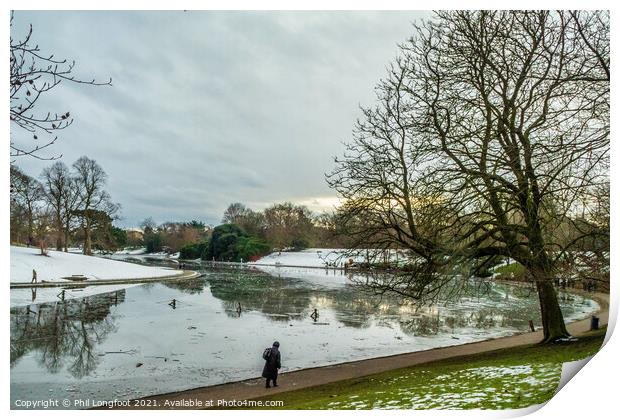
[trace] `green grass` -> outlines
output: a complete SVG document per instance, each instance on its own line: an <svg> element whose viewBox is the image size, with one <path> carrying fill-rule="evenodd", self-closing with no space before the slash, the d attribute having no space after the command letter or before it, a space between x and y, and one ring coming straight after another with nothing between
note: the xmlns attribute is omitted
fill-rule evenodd
<svg viewBox="0 0 620 420"><path fill-rule="evenodd" d="M494 271L499 275L504 278L510 279L511 278L517 279L522 278L525 274L525 268L521 263L515 262L510 264L497 267Z"/></svg>
<svg viewBox="0 0 620 420"><path fill-rule="evenodd" d="M548 401L553 395L559 383L563 362L582 359L597 352L602 344L605 331L600 330L582 337L578 341L562 344L525 346L485 353L421 365L336 383L277 394L265 399L284 401L283 409L468 409L474 408L491 409L521 408Z"/></svg>

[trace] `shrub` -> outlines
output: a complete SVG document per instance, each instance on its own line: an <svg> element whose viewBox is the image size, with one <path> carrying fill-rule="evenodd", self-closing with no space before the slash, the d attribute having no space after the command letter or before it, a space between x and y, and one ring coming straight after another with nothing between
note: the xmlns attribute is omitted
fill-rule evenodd
<svg viewBox="0 0 620 420"><path fill-rule="evenodd" d="M124 248L127 244L128 240L127 236L127 232L123 229L119 228L115 226L111 226L111 233L114 243L115 248L120 249Z"/></svg>
<svg viewBox="0 0 620 420"><path fill-rule="evenodd" d="M152 232L154 233L149 233L144 235L144 239L143 240L145 248L147 253L151 253L158 252L162 250L162 239L160 234L156 232Z"/></svg>
<svg viewBox="0 0 620 420"><path fill-rule="evenodd" d="M303 238L297 238L299 239L294 239L291 244L295 251L300 251L309 247L309 242L307 239Z"/></svg>
<svg viewBox="0 0 620 420"><path fill-rule="evenodd" d="M271 248L267 243L260 239L255 237L239 237L235 245L235 249L236 253L235 260L252 261L256 260L262 256L270 252Z"/></svg>
<svg viewBox="0 0 620 420"><path fill-rule="evenodd" d="M256 258L269 252L270 248L268 244L260 239L246 234L238 225L232 224L223 224L215 228L203 258L209 260L214 259L218 261L239 261L242 259L246 261Z"/></svg>
<svg viewBox="0 0 620 420"><path fill-rule="evenodd" d="M179 258L182 259L197 259L202 257L206 250L208 246L208 242L202 242L196 243L188 244L182 247L179 252L180 253Z"/></svg>

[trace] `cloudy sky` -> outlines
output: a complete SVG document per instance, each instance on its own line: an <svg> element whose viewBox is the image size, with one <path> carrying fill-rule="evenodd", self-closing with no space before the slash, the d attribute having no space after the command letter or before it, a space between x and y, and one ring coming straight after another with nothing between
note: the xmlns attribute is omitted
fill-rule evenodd
<svg viewBox="0 0 620 420"><path fill-rule="evenodd" d="M113 80L113 87L96 87L63 83L38 104L40 110L59 112L71 111L75 124L60 133L58 142L50 152L63 154L62 160L69 165L82 155L95 159L109 175L108 188L114 200L122 205L121 226L137 226L146 216L160 222L196 219L217 224L229 203L239 201L258 210L272 203L286 201L304 203L317 212L334 204L336 195L327 187L323 174L333 168L333 157L342 152L342 142L348 141L361 105L373 104L374 85L386 72L386 65L397 55L397 45L412 35L411 23L426 14L417 12L16 12L11 34L17 40L33 25L33 39L43 51L76 61L75 74L85 79ZM15 162L28 174L37 176L48 163L22 157ZM19 144L31 138L12 126L12 138Z"/></svg>

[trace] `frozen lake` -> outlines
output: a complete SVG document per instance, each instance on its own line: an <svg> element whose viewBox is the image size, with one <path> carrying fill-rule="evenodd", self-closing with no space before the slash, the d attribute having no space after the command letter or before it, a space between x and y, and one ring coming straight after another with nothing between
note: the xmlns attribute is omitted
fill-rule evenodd
<svg viewBox="0 0 620 420"><path fill-rule="evenodd" d="M473 288L457 300L416 308L385 297L381 300L365 295L343 273L323 270L290 270L271 268L269 273L255 268L204 268L205 277L184 283L153 283L57 303L37 303L36 296L30 305L11 308L11 406L18 400L88 398L98 400L139 397L260 376L262 365L261 352L275 340L280 341L284 371L458 344L527 331L529 318L540 325L536 292L512 285L494 284ZM599 307L593 300L561 292L562 307L567 320L582 319ZM320 315L316 323L310 316L315 307ZM12 290L10 294L31 293L27 290ZM177 300L174 309L168 302Z"/></svg>

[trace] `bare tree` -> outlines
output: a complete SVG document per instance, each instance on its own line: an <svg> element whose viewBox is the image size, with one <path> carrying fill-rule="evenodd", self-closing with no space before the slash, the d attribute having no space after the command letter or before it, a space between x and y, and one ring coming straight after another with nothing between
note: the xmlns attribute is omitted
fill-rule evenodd
<svg viewBox="0 0 620 420"><path fill-rule="evenodd" d="M240 219L246 216L251 210L241 203L237 202L229 205L225 211L222 219L222 223L234 223L238 224Z"/></svg>
<svg viewBox="0 0 620 420"><path fill-rule="evenodd" d="M47 160L59 158L60 156L46 156L42 154L43 150L54 144L57 139L55 133L66 128L73 123L73 119L69 111L54 113L47 111L37 113L35 108L40 99L63 82L67 82L97 86L102 85L111 85L111 80L102 83L94 80L84 80L77 77L73 74L75 62L69 62L65 59L56 59L53 54L42 54L37 44L33 45L32 35L33 31L31 26L22 40L15 39L11 35L10 44L10 121L14 126L24 130L32 136L34 144L17 145L11 138L10 153L12 157L29 156L39 159ZM11 14L11 28L13 31L13 14Z"/></svg>
<svg viewBox="0 0 620 420"><path fill-rule="evenodd" d="M436 156L434 148L425 143L417 131L411 95L406 92L414 86L405 87L407 83L413 83L410 73L413 63L406 61L407 57L399 59L389 67L389 77L379 83L376 89L378 103L375 107L363 109L364 118L357 123L354 133L354 141L348 144L344 156L336 161L337 167L328 177L328 184L346 199L337 216L337 224L342 234L351 240L349 247L353 249L362 248L368 262L379 260L389 249L404 248L409 250L417 257L415 263L431 271L435 270L439 237L434 226L446 216L441 212L442 191L428 187L425 165Z"/></svg>
<svg viewBox="0 0 620 420"><path fill-rule="evenodd" d="M265 214L260 211L255 211L241 203L231 203L225 211L222 219L222 223L230 223L238 225L247 233L254 236L265 238Z"/></svg>
<svg viewBox="0 0 620 420"><path fill-rule="evenodd" d="M608 181L609 139L609 51L608 14L603 12L437 12L435 18L416 27L414 37L401 47L401 56L391 68L388 78L378 85L379 103L376 108L366 110L346 154L328 180L346 200L345 213L358 226L360 245L404 248L411 252L411 259L423 263L427 276L406 281L399 280L388 287L417 298L439 288L456 267L472 266L470 274L500 257L511 257L525 266L538 291L545 341L568 336L553 283L562 249L556 236L558 226L574 217L591 190ZM586 29L591 22L596 22L597 31Z"/></svg>
<svg viewBox="0 0 620 420"><path fill-rule="evenodd" d="M557 262L559 269L565 278L581 282L585 290L597 289L610 291L610 184L605 183L594 188L586 195L580 208L581 214L571 217L566 217L563 223L556 230L557 246L560 250L557 254Z"/></svg>
<svg viewBox="0 0 620 420"><path fill-rule="evenodd" d="M44 199L45 195L43 187L41 183L35 179L23 173L20 169L13 165L11 165L10 175L11 179L11 197L12 207L18 207L22 210L25 220L15 220L16 223L25 224L27 237L27 242L29 246L34 244L35 236L35 224L38 212L44 205Z"/></svg>
<svg viewBox="0 0 620 420"><path fill-rule="evenodd" d="M68 252L70 234L74 228L76 216L75 212L80 206L80 195L78 192L78 185L77 178L72 174L69 180L68 186L63 190L62 197L62 206L63 236L64 252Z"/></svg>
<svg viewBox="0 0 620 420"><path fill-rule="evenodd" d="M139 226L143 231L146 234L155 232L157 229L157 224L152 217L148 217L141 222Z"/></svg>
<svg viewBox="0 0 620 420"><path fill-rule="evenodd" d="M273 205L264 210L264 231L265 238L270 244L279 248L288 247L306 247L309 241L309 236L312 232L313 226L311 211L306 207L302 205L298 205L288 202L273 204Z"/></svg>
<svg viewBox="0 0 620 420"><path fill-rule="evenodd" d="M44 169L41 176L47 201L52 210L56 235L56 249L60 251L63 250L67 252L70 231L72 222L75 217L74 212L78 206L78 201L79 197L76 190L76 182L69 169L63 162L55 162L53 165Z"/></svg>
<svg viewBox="0 0 620 420"><path fill-rule="evenodd" d="M107 180L107 176L103 169L93 160L85 156L81 156L73 165L75 173L75 183L80 205L79 209L72 212L81 218L84 237L83 253L86 255L92 254L92 239L91 237L93 225L103 212L112 217L119 210L119 205L112 202L109 194L105 189Z"/></svg>
<svg viewBox="0 0 620 420"><path fill-rule="evenodd" d="M37 208L33 220L33 231L40 250L40 255L47 256L47 241L50 228L54 226L54 217L53 212L48 205L44 205Z"/></svg>

